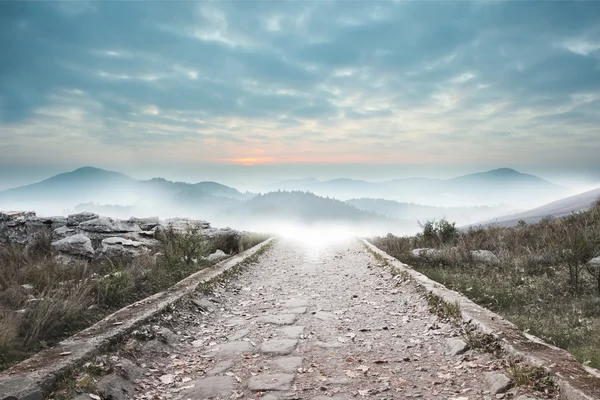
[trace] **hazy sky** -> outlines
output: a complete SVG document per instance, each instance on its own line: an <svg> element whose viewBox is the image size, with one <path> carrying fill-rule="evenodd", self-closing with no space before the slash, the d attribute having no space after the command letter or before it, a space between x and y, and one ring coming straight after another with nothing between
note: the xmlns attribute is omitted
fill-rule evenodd
<svg viewBox="0 0 600 400"><path fill-rule="evenodd" d="M281 164L353 164L359 172L361 164L400 164L404 171L412 165L450 166L473 170L485 166L555 168L600 168L600 2L448 1L373 2L347 1L238 1L222 2L84 1L0 1L0 161L5 171L31 169L60 172L63 165L130 166L124 172L169 166L180 171L213 164L271 164L275 173Z"/></svg>

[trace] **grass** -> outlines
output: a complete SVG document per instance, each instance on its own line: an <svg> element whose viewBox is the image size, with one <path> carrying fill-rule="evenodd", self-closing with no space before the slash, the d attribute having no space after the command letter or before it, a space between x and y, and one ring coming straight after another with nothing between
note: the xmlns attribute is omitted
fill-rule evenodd
<svg viewBox="0 0 600 400"><path fill-rule="evenodd" d="M501 315L522 329L572 353L581 362L600 369L600 300L600 289L596 270L586 266L587 261L600 255L600 202L590 210L559 219L543 221L537 224L524 224L511 228L479 228L460 233L451 223L423 223L423 233L412 237L398 237L391 235L370 239L374 245L432 279L464 294L477 303ZM474 250L489 250L499 259L498 263L479 263L470 252ZM433 258L414 257L411 251L418 248L432 248L438 251Z"/></svg>
<svg viewBox="0 0 600 400"><path fill-rule="evenodd" d="M0 243L0 370L4 370L35 353L93 324L112 312L124 306L166 289L188 276L211 265L204 257L218 249L230 255L264 241L269 236L256 234L237 234L225 235L209 240L198 231L179 233L169 230L163 230L158 234L159 246L151 253L146 253L132 259L118 258L89 261L79 260L67 266L57 260L52 250L50 232L42 232L26 246Z"/></svg>

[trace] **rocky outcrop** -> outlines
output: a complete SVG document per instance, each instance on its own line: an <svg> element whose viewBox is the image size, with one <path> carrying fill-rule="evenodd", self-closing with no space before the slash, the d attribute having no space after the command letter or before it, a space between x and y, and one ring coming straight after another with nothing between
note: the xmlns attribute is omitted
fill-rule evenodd
<svg viewBox="0 0 600 400"><path fill-rule="evenodd" d="M134 257L140 255L147 247L141 242L131 240L119 237L110 237L102 240L101 245L101 254L106 257Z"/></svg>
<svg viewBox="0 0 600 400"><path fill-rule="evenodd" d="M95 255L95 251L92 245L91 239L83 234L78 234L53 242L52 245L53 249L59 252L64 253L71 255L81 256L86 257L92 257Z"/></svg>
<svg viewBox="0 0 600 400"><path fill-rule="evenodd" d="M162 230L172 230L178 233L200 233L211 239L222 239L224 250L236 248L230 244L235 241L239 245L241 233L230 228L220 229L212 228L207 221L184 218L175 218L162 221L157 217L143 218L132 217L127 220L121 220L100 216L94 213L84 212L70 215L66 217L61 216L53 217L39 217L33 212L0 212L0 242L27 245L40 231L48 231L52 237L52 246L65 260L74 257L134 257L139 255L143 252L155 248L159 243L156 235ZM220 254L216 253L210 256L221 258Z"/></svg>

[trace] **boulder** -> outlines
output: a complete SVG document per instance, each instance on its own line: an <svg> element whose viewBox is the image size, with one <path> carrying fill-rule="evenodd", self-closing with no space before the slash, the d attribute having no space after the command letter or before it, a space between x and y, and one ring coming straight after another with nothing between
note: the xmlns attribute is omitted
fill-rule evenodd
<svg viewBox="0 0 600 400"><path fill-rule="evenodd" d="M54 231L54 230L67 225L67 218L59 216L49 217L45 218L41 217L31 217L27 219L25 223L27 234L30 239L37 233L42 230L47 230Z"/></svg>
<svg viewBox="0 0 600 400"><path fill-rule="evenodd" d="M222 250L217 250L213 253L206 257L207 261L211 262L215 262L228 257L227 256Z"/></svg>
<svg viewBox="0 0 600 400"><path fill-rule="evenodd" d="M157 217L141 218L131 217L127 222L138 226L141 230L142 231L151 231L159 225L159 218Z"/></svg>
<svg viewBox="0 0 600 400"><path fill-rule="evenodd" d="M411 253L414 257L428 259L433 260L437 260L443 258L443 253L441 250L430 248L419 248L411 251Z"/></svg>
<svg viewBox="0 0 600 400"><path fill-rule="evenodd" d="M160 229L171 229L175 232L180 233L186 233L195 230L204 230L210 228L210 224L206 221L200 220L196 220L188 218L174 218L165 220L160 223Z"/></svg>
<svg viewBox="0 0 600 400"><path fill-rule="evenodd" d="M79 224L78 228L83 231L93 233L107 234L137 232L142 230L135 224L106 217L97 218L85 221Z"/></svg>
<svg viewBox="0 0 600 400"><path fill-rule="evenodd" d="M80 213L72 214L67 217L67 225L70 226L76 226L83 222L99 218L98 214L93 213L89 212L82 212Z"/></svg>
<svg viewBox="0 0 600 400"><path fill-rule="evenodd" d="M52 242L52 248L57 251L71 255L83 256L88 257L93 257L95 253L90 238L82 234L77 234L54 242Z"/></svg>
<svg viewBox="0 0 600 400"><path fill-rule="evenodd" d="M590 268L600 269L600 256L598 257L593 258L587 262L587 266L592 267Z"/></svg>
<svg viewBox="0 0 600 400"><path fill-rule="evenodd" d="M102 256L109 257L134 257L139 255L145 250L145 246L140 242L120 237L110 237L105 239L101 243L101 252Z"/></svg>
<svg viewBox="0 0 600 400"><path fill-rule="evenodd" d="M53 230L52 235L53 240L58 240L63 239L67 237L75 235L77 233L74 229L70 228L67 226L63 226Z"/></svg>
<svg viewBox="0 0 600 400"><path fill-rule="evenodd" d="M29 237L27 232L26 221L31 218L36 216L35 212L13 211L8 212L0 212L0 241L25 245L28 241Z"/></svg>
<svg viewBox="0 0 600 400"><path fill-rule="evenodd" d="M498 264L501 262L500 261L496 255L490 251L486 250L474 250L469 253L475 262L486 264Z"/></svg>

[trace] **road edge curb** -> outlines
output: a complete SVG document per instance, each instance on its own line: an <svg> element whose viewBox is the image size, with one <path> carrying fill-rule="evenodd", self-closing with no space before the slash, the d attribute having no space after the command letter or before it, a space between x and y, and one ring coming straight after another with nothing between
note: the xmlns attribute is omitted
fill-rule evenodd
<svg viewBox="0 0 600 400"><path fill-rule="evenodd" d="M134 330L138 326L159 314L170 306L196 290L199 285L211 282L231 269L239 265L273 242L276 238L272 237L251 248L226 260L188 276L165 291L157 293L120 309L93 325L62 341L52 348L40 352L12 367L0 373L0 400L42 400L44 392L48 391L55 383L58 377L78 366L88 359L98 354L120 338Z"/></svg>
<svg viewBox="0 0 600 400"><path fill-rule="evenodd" d="M478 305L460 293L454 291L418 272L408 265L403 263L375 246L365 239L359 239L371 251L380 256L393 267L408 274L416 284L426 291L439 297L447 303L459 303L462 321L475 325L482 333L491 334L495 337L507 353L521 358L535 366L541 366L556 377L560 390L560 398L567 400L591 400L600 399L600 379L591 373L568 352L544 342L535 336L526 334L521 331L513 324L497 314Z"/></svg>

